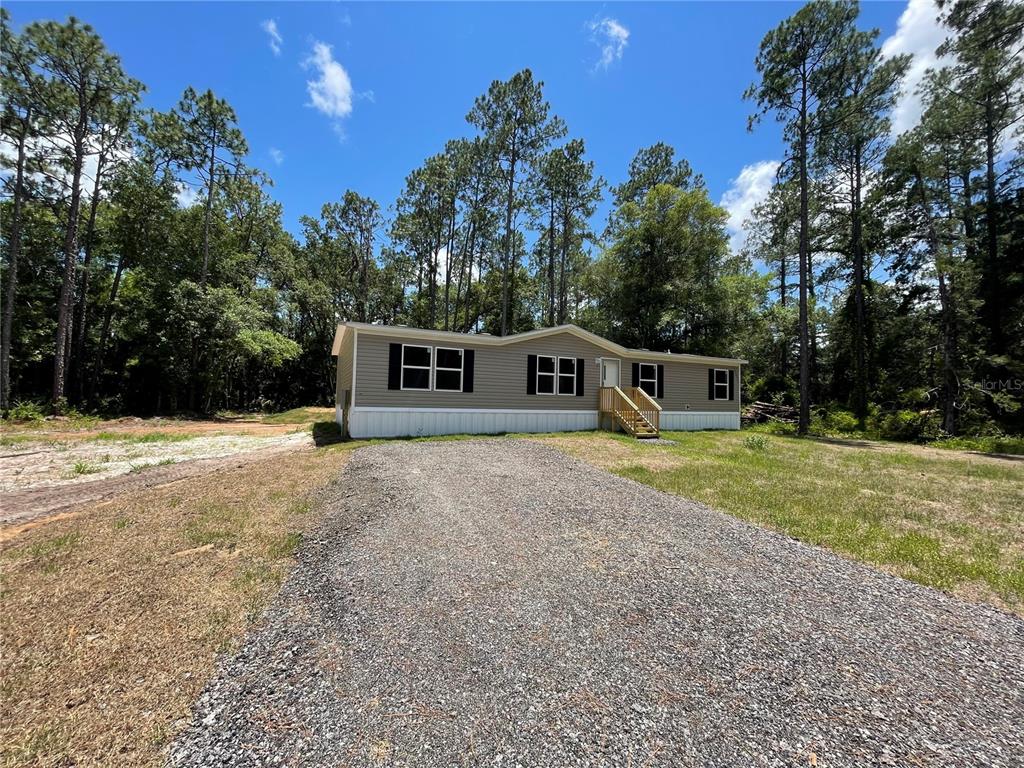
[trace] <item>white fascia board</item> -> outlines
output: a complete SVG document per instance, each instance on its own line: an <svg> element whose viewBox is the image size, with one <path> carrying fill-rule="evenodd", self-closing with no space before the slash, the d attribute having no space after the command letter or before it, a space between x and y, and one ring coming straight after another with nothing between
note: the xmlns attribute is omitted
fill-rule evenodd
<svg viewBox="0 0 1024 768"><path fill-rule="evenodd" d="M569 333L603 348L616 355L633 360L656 360L668 362L683 362L737 366L747 363L745 359L715 357L677 353L647 351L626 348L572 324L550 327L502 337L407 327L350 322L341 324L371 334L487 346L504 346L542 338L564 332Z"/></svg>

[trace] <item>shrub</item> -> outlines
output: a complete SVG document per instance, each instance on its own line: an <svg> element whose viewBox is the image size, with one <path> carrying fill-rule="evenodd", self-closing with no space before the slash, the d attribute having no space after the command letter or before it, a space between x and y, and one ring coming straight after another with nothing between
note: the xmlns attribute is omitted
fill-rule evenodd
<svg viewBox="0 0 1024 768"><path fill-rule="evenodd" d="M937 420L932 412L920 412L909 410L897 410L897 411L881 415L875 420L875 430L880 438L889 440L919 442L940 437L941 433Z"/></svg>
<svg viewBox="0 0 1024 768"><path fill-rule="evenodd" d="M748 434L744 439L744 446L749 449L752 450L762 451L767 449L770 444L768 437L762 434Z"/></svg>
<svg viewBox="0 0 1024 768"><path fill-rule="evenodd" d="M838 434L843 435L860 432L857 417L850 411L839 408L832 409L822 408L813 417L810 429L811 433L827 436Z"/></svg>
<svg viewBox="0 0 1024 768"><path fill-rule="evenodd" d="M19 401L14 403L7 414L7 418L12 421L18 421L29 422L42 421L44 418L44 412L41 404L33 401Z"/></svg>

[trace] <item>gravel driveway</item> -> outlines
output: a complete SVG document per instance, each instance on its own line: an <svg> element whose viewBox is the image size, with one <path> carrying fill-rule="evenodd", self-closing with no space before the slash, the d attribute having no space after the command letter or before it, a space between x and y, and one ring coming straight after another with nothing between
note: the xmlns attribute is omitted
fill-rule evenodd
<svg viewBox="0 0 1024 768"><path fill-rule="evenodd" d="M360 449L351 460L323 528L303 545L299 565L240 652L226 661L197 704L194 722L170 750L171 765L643 766L647 765L1024 766L1024 622L985 606L971 605L599 470L526 440L392 443Z"/></svg>

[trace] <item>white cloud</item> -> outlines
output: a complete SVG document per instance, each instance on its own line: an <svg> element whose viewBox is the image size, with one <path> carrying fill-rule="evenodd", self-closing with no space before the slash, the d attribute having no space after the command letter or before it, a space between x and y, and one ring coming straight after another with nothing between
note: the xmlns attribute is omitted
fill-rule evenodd
<svg viewBox="0 0 1024 768"><path fill-rule="evenodd" d="M279 148L271 147L268 151L268 153L275 164L279 166L283 164L284 160L284 154Z"/></svg>
<svg viewBox="0 0 1024 768"><path fill-rule="evenodd" d="M275 20L271 19L262 21L261 27L267 34L269 38L268 42L271 49L275 56L280 56L283 43L283 39L279 31Z"/></svg>
<svg viewBox="0 0 1024 768"><path fill-rule="evenodd" d="M589 21L587 27L591 33L591 41L600 48L601 54L594 66L594 70L607 70L613 62L621 60L630 35L630 31L617 20L609 17Z"/></svg>
<svg viewBox="0 0 1024 768"><path fill-rule="evenodd" d="M71 186L71 172L60 164L62 159L66 159L72 145L71 135L64 133L59 133L49 137L41 136L31 137L26 144L27 155L42 160L51 167L49 177L37 172L29 172L29 178L35 182L44 185L50 181L55 182L66 189ZM98 137L87 137L85 143L85 155L79 185L80 192L87 197L91 196L99 164L98 154L102 148ZM0 171L0 178L5 179L12 177L15 173L17 152L16 145L7 137L3 135L0 139L0 157L2 161ZM109 151L105 161L104 172L108 178L113 165L128 161L134 155L129 145L119 145Z"/></svg>
<svg viewBox="0 0 1024 768"><path fill-rule="evenodd" d="M197 189L191 185L184 182L178 182L175 197L177 203L180 208L188 208L195 204L199 198L199 193Z"/></svg>
<svg viewBox="0 0 1024 768"><path fill-rule="evenodd" d="M937 19L939 10L934 0L908 0L907 6L899 18L897 30L882 43L882 55L886 58L905 53L914 54L903 85L902 93L892 113L892 133L894 137L916 126L920 120L922 112L922 100L917 91L928 69L934 69L950 63L948 58L940 61L935 52L948 35L947 31Z"/></svg>
<svg viewBox="0 0 1024 768"><path fill-rule="evenodd" d="M774 184L779 161L767 160L744 166L738 176L731 181L731 187L721 196L720 205L730 214L727 226L730 237L730 245L734 252L738 252L746 242L745 222L750 216L755 206L765 199Z"/></svg>
<svg viewBox="0 0 1024 768"><path fill-rule="evenodd" d="M331 118L335 118L334 129L343 136L339 120L346 117L352 112L353 88L349 75L342 65L333 58L331 45L314 40L313 51L303 64L307 68L313 67L319 72L319 78L307 82L307 90L311 101L309 105Z"/></svg>

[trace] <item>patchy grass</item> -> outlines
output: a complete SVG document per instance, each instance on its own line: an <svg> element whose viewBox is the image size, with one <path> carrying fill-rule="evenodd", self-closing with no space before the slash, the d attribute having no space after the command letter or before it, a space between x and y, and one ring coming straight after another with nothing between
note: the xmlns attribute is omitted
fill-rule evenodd
<svg viewBox="0 0 1024 768"><path fill-rule="evenodd" d="M158 431L141 433L127 432L103 431L87 437L86 440L97 441L114 441L135 444L170 443L185 441L204 436L202 433L175 432L164 432ZM209 436L210 432L205 434Z"/></svg>
<svg viewBox="0 0 1024 768"><path fill-rule="evenodd" d="M266 424L287 425L291 424L298 425L310 424L333 416L334 411L330 408L306 407L301 407L278 413L257 415L258 420L262 423Z"/></svg>
<svg viewBox="0 0 1024 768"><path fill-rule="evenodd" d="M1024 437L1014 436L952 437L925 441L917 443L879 438L877 434L851 429L844 430L830 429L823 426L820 420L812 421L810 432L813 437L853 440L863 440L895 445L918 445L938 449L1008 455L1024 455ZM752 433L761 433L796 437L796 425L782 422L767 422L745 427L745 431Z"/></svg>
<svg viewBox="0 0 1024 768"><path fill-rule="evenodd" d="M96 465L83 461L77 461L72 468L72 474L75 476L98 473L103 469Z"/></svg>
<svg viewBox="0 0 1024 768"><path fill-rule="evenodd" d="M643 445L629 438L602 433L544 436L541 440L596 465L664 491L694 499L741 518L884 569L894 574L971 599L984 601L1024 615L1024 463L889 443L808 439L759 435L756 444L743 432L662 433L676 445Z"/></svg>
<svg viewBox="0 0 1024 768"><path fill-rule="evenodd" d="M0 766L40 766L163 765L163 748L178 731L214 667L218 653L232 650L285 578L304 532L317 522L319 509L313 493L337 476L356 442L276 456L93 505L67 517L58 517L0 540L0 614Z"/></svg>
<svg viewBox="0 0 1024 768"><path fill-rule="evenodd" d="M138 474L155 467L173 465L179 461L172 457L167 457L154 462L130 463L128 473L131 474ZM127 459L138 458L137 454L123 457Z"/></svg>
<svg viewBox="0 0 1024 768"><path fill-rule="evenodd" d="M38 436L30 434L4 434L0 436L0 447L9 447L29 443L38 442L41 440Z"/></svg>
<svg viewBox="0 0 1024 768"><path fill-rule="evenodd" d="M992 454L1003 454L1024 455L1024 437L1016 437L1005 436L1001 437L948 438L928 443L933 447L947 449L967 451L973 451Z"/></svg>

